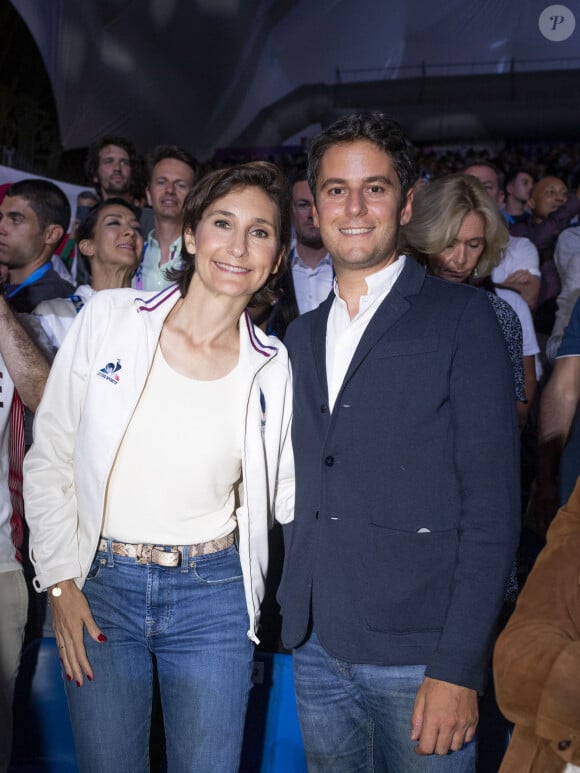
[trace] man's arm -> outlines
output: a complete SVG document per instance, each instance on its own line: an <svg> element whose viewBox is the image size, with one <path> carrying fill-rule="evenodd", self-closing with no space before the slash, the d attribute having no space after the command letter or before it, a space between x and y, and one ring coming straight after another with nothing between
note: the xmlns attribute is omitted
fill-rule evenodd
<svg viewBox="0 0 580 773"><path fill-rule="evenodd" d="M411 739L418 741L418 754L444 754L450 749L457 749L473 738L477 721L477 690L482 689L506 582L515 551L519 528L519 443L513 393L513 376L502 335L485 294L473 296L459 323L450 384L450 399L455 441L454 469L462 496L462 512L458 530L460 540L455 571L452 580L447 617L437 648L427 666L426 677L417 694L411 722Z"/></svg>
<svg viewBox="0 0 580 773"><path fill-rule="evenodd" d="M568 437L580 398L580 356L567 356L557 360L551 377L544 390L540 405L538 439L538 449L536 479L535 510L539 531L544 534L558 507L559 502L557 481L560 458Z"/></svg>
<svg viewBox="0 0 580 773"><path fill-rule="evenodd" d="M580 731L580 611L578 591L578 556L580 548L580 485L577 484L569 502L560 510L549 531L547 545L540 555L519 597L515 611L498 640L494 655L494 665L496 692L501 709L510 720L534 730L537 735L552 741L568 738L571 730L577 738Z"/></svg>
<svg viewBox="0 0 580 773"><path fill-rule="evenodd" d="M540 290L540 278L532 274L526 269L520 269L512 273L501 282L501 285L509 288L517 292L532 310L536 307Z"/></svg>
<svg viewBox="0 0 580 773"><path fill-rule="evenodd" d="M4 297L0 295L0 353L12 380L24 404L34 412L37 408L43 393L50 368L49 362L30 337L9 307Z"/></svg>

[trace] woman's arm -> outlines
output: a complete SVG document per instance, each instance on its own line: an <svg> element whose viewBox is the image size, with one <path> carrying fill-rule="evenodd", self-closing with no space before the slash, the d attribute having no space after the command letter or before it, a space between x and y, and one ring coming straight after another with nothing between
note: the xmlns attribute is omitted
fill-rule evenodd
<svg viewBox="0 0 580 773"><path fill-rule="evenodd" d="M62 592L59 596L49 595L56 638L67 675L82 685L83 672L92 678L92 671L83 645L83 629L85 625L91 636L97 640L101 634L91 615L85 598L74 582L82 573L78 550L78 512L74 480L73 461L77 435L81 418L87 376L90 364L89 349L92 324L91 315L86 314L88 307L75 323L54 361L34 422L34 442L24 462L24 490L26 518L30 529L30 555L37 574L34 583L38 591L57 585Z"/></svg>

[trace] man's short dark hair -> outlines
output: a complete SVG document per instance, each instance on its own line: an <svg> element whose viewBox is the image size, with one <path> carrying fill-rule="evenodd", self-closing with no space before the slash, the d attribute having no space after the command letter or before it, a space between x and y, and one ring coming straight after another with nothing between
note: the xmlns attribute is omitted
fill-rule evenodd
<svg viewBox="0 0 580 773"><path fill-rule="evenodd" d="M134 144L129 140L123 137L114 135L106 135L101 138L90 145L85 162L85 172L87 181L95 187L99 196L101 195L100 184L94 178L98 178L99 156L101 150L105 147L111 145L124 149L128 153L132 175L134 174L137 161L137 154Z"/></svg>
<svg viewBox="0 0 580 773"><path fill-rule="evenodd" d="M398 123L378 111L354 113L338 120L324 130L313 139L308 156L308 180L314 199L316 199L316 186L322 157L333 146L364 140L371 142L388 155L391 159L399 180L401 189L401 200L403 202L415 178L414 164L411 144L404 135Z"/></svg>
<svg viewBox="0 0 580 773"><path fill-rule="evenodd" d="M69 226L71 217L71 208L68 198L58 186L49 181L36 178L28 178L12 184L6 191L6 196L13 197L19 196L26 200L38 219L39 225L42 230L53 224L61 226L65 235Z"/></svg>
<svg viewBox="0 0 580 773"><path fill-rule="evenodd" d="M530 169L520 166L508 170L505 176L504 189L507 194L507 186L515 181L515 180L519 174L525 174L532 178L532 179L535 184L536 180Z"/></svg>
<svg viewBox="0 0 580 773"><path fill-rule="evenodd" d="M147 156L147 170L148 184L150 184L154 167L161 161L165 159L175 159L187 165L192 169L194 182L198 179L200 172L200 166L196 159L187 151L177 146L173 145L162 144L155 147L151 153Z"/></svg>
<svg viewBox="0 0 580 773"><path fill-rule="evenodd" d="M308 181L308 170L305 165L293 169L288 175L288 180L291 191L295 184L301 182Z"/></svg>
<svg viewBox="0 0 580 773"><path fill-rule="evenodd" d="M467 168L475 166L486 167L495 173L498 183L498 187L500 191L503 190L504 184L503 186L504 175L500 168L492 162L485 158L471 157L465 162L462 172L464 173Z"/></svg>

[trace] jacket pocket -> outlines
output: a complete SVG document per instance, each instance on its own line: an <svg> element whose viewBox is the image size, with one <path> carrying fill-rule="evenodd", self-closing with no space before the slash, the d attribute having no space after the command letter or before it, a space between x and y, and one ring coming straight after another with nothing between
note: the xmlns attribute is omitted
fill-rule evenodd
<svg viewBox="0 0 580 773"><path fill-rule="evenodd" d="M457 558L458 537L456 529L435 532L426 530L411 532L386 528L370 524L367 551L368 561L365 570L365 621L372 630L393 633L440 630L443 626L450 598L453 576Z"/></svg>
<svg viewBox="0 0 580 773"><path fill-rule="evenodd" d="M410 356L429 353L437 351L439 347L439 334L432 334L419 338L414 338L399 340L385 340L378 343L373 350L373 356L377 358L385 358L395 356Z"/></svg>

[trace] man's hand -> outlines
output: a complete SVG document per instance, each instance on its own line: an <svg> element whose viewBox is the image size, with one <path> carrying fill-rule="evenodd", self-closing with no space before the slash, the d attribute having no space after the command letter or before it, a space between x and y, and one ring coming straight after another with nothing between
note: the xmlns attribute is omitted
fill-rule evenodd
<svg viewBox="0 0 580 773"><path fill-rule="evenodd" d="M440 680L425 677L416 697L411 722L411 740L419 742L414 751L421 755L429 755L433 754L444 755L451 751L457 751L466 743L473 739L478 721L478 704L476 691L471 689Z"/></svg>
<svg viewBox="0 0 580 773"><path fill-rule="evenodd" d="M519 269L508 276L504 281L500 283L502 286L509 287L518 293L533 311L537 303L540 289L540 278L532 274L527 269Z"/></svg>

